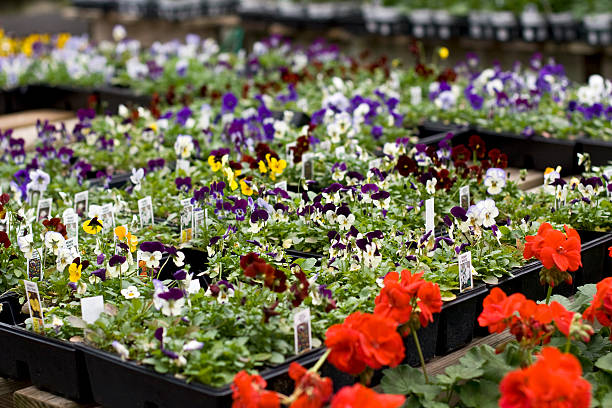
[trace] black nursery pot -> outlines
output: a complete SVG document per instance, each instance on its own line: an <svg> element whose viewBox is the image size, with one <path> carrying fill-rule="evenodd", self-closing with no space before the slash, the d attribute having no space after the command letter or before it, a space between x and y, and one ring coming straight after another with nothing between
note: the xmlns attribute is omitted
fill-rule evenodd
<svg viewBox="0 0 612 408"><path fill-rule="evenodd" d="M229 386L218 388L214 388L199 384L189 384L172 376L159 374L149 369L131 362L122 361L119 357L84 345L77 345L84 355L87 369L91 382L94 402L106 407L127 408L196 407L208 407L213 408L230 406L232 392Z"/></svg>
<svg viewBox="0 0 612 408"><path fill-rule="evenodd" d="M118 106L122 104L128 106L132 105L139 106L149 106L152 101L152 95L143 95L135 93L132 89L116 87L101 87L97 89L95 93L101 106L103 111L110 111L115 114L118 110Z"/></svg>
<svg viewBox="0 0 612 408"><path fill-rule="evenodd" d="M522 135L498 132L477 128L456 136L450 141L454 145L463 144L467 146L471 135L479 135L485 143L488 151L496 147L508 156L508 167L531 169L543 171L548 167L562 166L562 175L577 174L577 163L576 154L578 150L577 142L570 140L563 140L534 136L529 138Z"/></svg>
<svg viewBox="0 0 612 408"><path fill-rule="evenodd" d="M18 379L30 379L34 385L40 388L76 401L85 402L91 401L91 389L82 353L72 344L45 337L18 327L0 323L0 349L2 353L0 360L0 376Z"/></svg>
<svg viewBox="0 0 612 408"><path fill-rule="evenodd" d="M607 165L612 158L612 142L606 141L583 138L578 143L579 152L585 153L589 153L591 160L592 165L598 166L602 166Z"/></svg>
<svg viewBox="0 0 612 408"><path fill-rule="evenodd" d="M608 249L612 244L612 234L603 232L578 230L582 242L581 255L582 267L573 273L576 287L591 283L596 283L603 279L607 275L606 266L608 259Z"/></svg>
<svg viewBox="0 0 612 408"><path fill-rule="evenodd" d="M195 383L188 383L172 376L159 374L148 368L128 361L123 361L117 356L83 345L77 345L83 351L87 367L91 380L94 400L102 406L118 408L150 408L197 407L208 408L227 407L231 405L232 390L229 385L217 388ZM289 395L293 391L294 383L288 375L288 369L291 362L296 361L306 368L313 366L324 352L325 348L319 348L294 357L277 366L263 370L259 373L267 382L266 388ZM321 375L332 378L336 392L343 386L354 384L355 377L342 373L326 362L319 371Z"/></svg>
<svg viewBox="0 0 612 408"><path fill-rule="evenodd" d="M11 325L16 325L21 323L25 320L26 316L20 312L22 306L19 302L19 295L15 292L8 292L0 297L0 303L1 307L0 316L0 322Z"/></svg>
<svg viewBox="0 0 612 408"><path fill-rule="evenodd" d="M435 356L438 337L438 330L440 319L440 314L434 314L434 322L429 323L427 327L421 328L417 331L419 341L425 362L429 361ZM405 356L403 363L408 364L414 367L421 365L417 348L412 333L403 338L405 349Z"/></svg>
<svg viewBox="0 0 612 408"><path fill-rule="evenodd" d="M211 282L210 278L205 274L199 277L197 275L207 269L208 265L208 257L207 253L196 248L185 247L179 250L185 255L184 264L190 266L189 272L194 274L194 278L198 277L200 281L202 288L206 289ZM166 262L167 258L165 255L159 263L164 266L160 269L159 279L163 280L168 279L173 279L173 274L184 267L177 267L171 259Z"/></svg>
<svg viewBox="0 0 612 408"><path fill-rule="evenodd" d="M456 299L444 303L440 315L438 327L438 331L436 351L436 355L444 355L468 344L472 340L475 326L478 315L476 314L482 304L482 302L488 292L486 285L482 284L469 291L459 294Z"/></svg>

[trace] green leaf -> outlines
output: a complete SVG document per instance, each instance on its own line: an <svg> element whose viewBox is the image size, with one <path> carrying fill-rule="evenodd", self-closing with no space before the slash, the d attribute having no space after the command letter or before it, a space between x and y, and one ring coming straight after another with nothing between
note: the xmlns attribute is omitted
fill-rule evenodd
<svg viewBox="0 0 612 408"><path fill-rule="evenodd" d="M304 260L305 261L301 264L301 268L306 271L311 271L315 265L316 263L316 259L314 258L308 258Z"/></svg>
<svg viewBox="0 0 612 408"><path fill-rule="evenodd" d="M610 374L612 374L612 354L606 354L598 359L595 363L595 366L601 370L606 372Z"/></svg>
<svg viewBox="0 0 612 408"><path fill-rule="evenodd" d="M496 408L498 405L498 400L500 395L497 383L486 380L482 380L478 381L470 381L462 385L459 389L459 396L461 400L467 407L474 408Z"/></svg>
<svg viewBox="0 0 612 408"><path fill-rule="evenodd" d="M480 368L472 367L461 364L447 367L444 374L437 376L439 383L450 385L462 380L468 380L472 379L477 378L485 372Z"/></svg>
<svg viewBox="0 0 612 408"><path fill-rule="evenodd" d="M413 394L424 397L427 400L432 400L436 398L441 391L440 387L426 383L422 372L418 369L406 365L402 365L392 369L388 369L383 372L384 376L381 382L381 387L385 393L406 395Z"/></svg>

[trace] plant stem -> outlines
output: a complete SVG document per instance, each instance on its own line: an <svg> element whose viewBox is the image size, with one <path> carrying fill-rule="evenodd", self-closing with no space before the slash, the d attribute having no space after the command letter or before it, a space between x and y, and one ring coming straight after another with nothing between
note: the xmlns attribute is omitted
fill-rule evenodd
<svg viewBox="0 0 612 408"><path fill-rule="evenodd" d="M313 367L309 369L309 372L317 372L321 367L326 360L329 355L331 351L331 349L327 349L325 352L319 359Z"/></svg>
<svg viewBox="0 0 612 408"><path fill-rule="evenodd" d="M571 345L571 341L569 336L567 339L566 345L565 343L564 353L569 353Z"/></svg>
<svg viewBox="0 0 612 408"><path fill-rule="evenodd" d="M546 299L546 304L548 305L550 303L550 299L552 292L553 287L550 284L548 287Z"/></svg>
<svg viewBox="0 0 612 408"><path fill-rule="evenodd" d="M415 332L417 331L412 328L411 329L412 333L415 344L417 348L418 353L421 363L422 369L425 379L426 383L429 383L428 376L427 377L426 367L423 355L418 337L417 333Z"/></svg>

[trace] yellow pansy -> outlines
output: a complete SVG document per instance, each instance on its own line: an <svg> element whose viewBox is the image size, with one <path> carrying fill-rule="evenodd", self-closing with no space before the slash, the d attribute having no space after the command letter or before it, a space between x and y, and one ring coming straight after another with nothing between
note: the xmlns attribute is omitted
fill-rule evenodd
<svg viewBox="0 0 612 408"><path fill-rule="evenodd" d="M98 217L94 217L90 220L86 220L83 224L83 229L86 233L94 235L98 233L102 230L103 226L102 221L97 218Z"/></svg>
<svg viewBox="0 0 612 408"><path fill-rule="evenodd" d="M449 55L449 51L448 48L444 47L442 47L438 50L438 54L441 59L447 59Z"/></svg>
<svg viewBox="0 0 612 408"><path fill-rule="evenodd" d="M270 169L270 177L273 182L276 178L276 175L281 175L286 167L287 165L286 161L282 159L280 160L277 159L269 154L267 154L266 157L267 163Z"/></svg>
<svg viewBox="0 0 612 408"><path fill-rule="evenodd" d="M119 226L114 229L114 232L117 237L120 241L123 241L128 233L126 227L124 226Z"/></svg>
<svg viewBox="0 0 612 408"><path fill-rule="evenodd" d="M238 184L236 180L236 177L240 175L240 170L233 171L231 168L226 168L225 171L228 181L229 186L233 192L235 190L238 188Z"/></svg>
<svg viewBox="0 0 612 408"><path fill-rule="evenodd" d="M242 179L241 178L240 183L241 191L243 195L251 196L253 193L253 189Z"/></svg>
<svg viewBox="0 0 612 408"><path fill-rule="evenodd" d="M69 33L62 33L58 35L57 42L57 48L60 49L64 48L64 47L67 42L71 37Z"/></svg>
<svg viewBox="0 0 612 408"><path fill-rule="evenodd" d="M78 264L74 262L70 264L69 269L69 280L72 282L76 283L81 278L82 268L82 264L78 263Z"/></svg>
<svg viewBox="0 0 612 408"><path fill-rule="evenodd" d="M130 233L128 231L127 236L127 243L131 252L135 252L137 248L138 244L138 238Z"/></svg>
<svg viewBox="0 0 612 408"><path fill-rule="evenodd" d="M153 122L148 125L148 128L152 129L157 135L158 132L158 126L156 122Z"/></svg>
<svg viewBox="0 0 612 408"><path fill-rule="evenodd" d="M222 165L222 162L216 161L216 160L215 156L212 156L212 155L208 157L208 163L213 171L216 172L221 169Z"/></svg>
<svg viewBox="0 0 612 408"><path fill-rule="evenodd" d="M262 174L267 172L267 167L265 165L264 161L259 161L259 170Z"/></svg>

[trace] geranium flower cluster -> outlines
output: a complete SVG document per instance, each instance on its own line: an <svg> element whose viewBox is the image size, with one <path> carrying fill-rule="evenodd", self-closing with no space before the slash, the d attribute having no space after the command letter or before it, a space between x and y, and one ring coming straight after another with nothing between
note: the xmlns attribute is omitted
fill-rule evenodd
<svg viewBox="0 0 612 408"><path fill-rule="evenodd" d="M567 311L559 302L553 302L549 305L545 304L538 304L519 293L508 296L500 288L494 287L483 302L483 311L477 319L481 327L488 327L490 333L500 333L508 329L525 348L530 348L542 343L548 343L556 328L568 338L579 338L587 343L594 330L582 321L580 314Z"/></svg>
<svg viewBox="0 0 612 408"><path fill-rule="evenodd" d="M529 259L534 257L542 262L543 268L540 277L542 283L546 283L551 286L555 286L565 281L571 284L572 280L571 271L575 271L582 265L581 256L581 242L580 237L576 230L564 225L565 233L555 229L548 223L544 223L539 227L537 235L533 236L527 236L524 251L524 258Z"/></svg>
<svg viewBox="0 0 612 408"><path fill-rule="evenodd" d="M582 377L582 368L577 358L570 354L565 354L553 347L544 347L534 364L526 368L513 371L506 375L500 384L501 397L498 404L502 408L538 407L559 407L586 408L590 406L591 396L591 384Z"/></svg>

